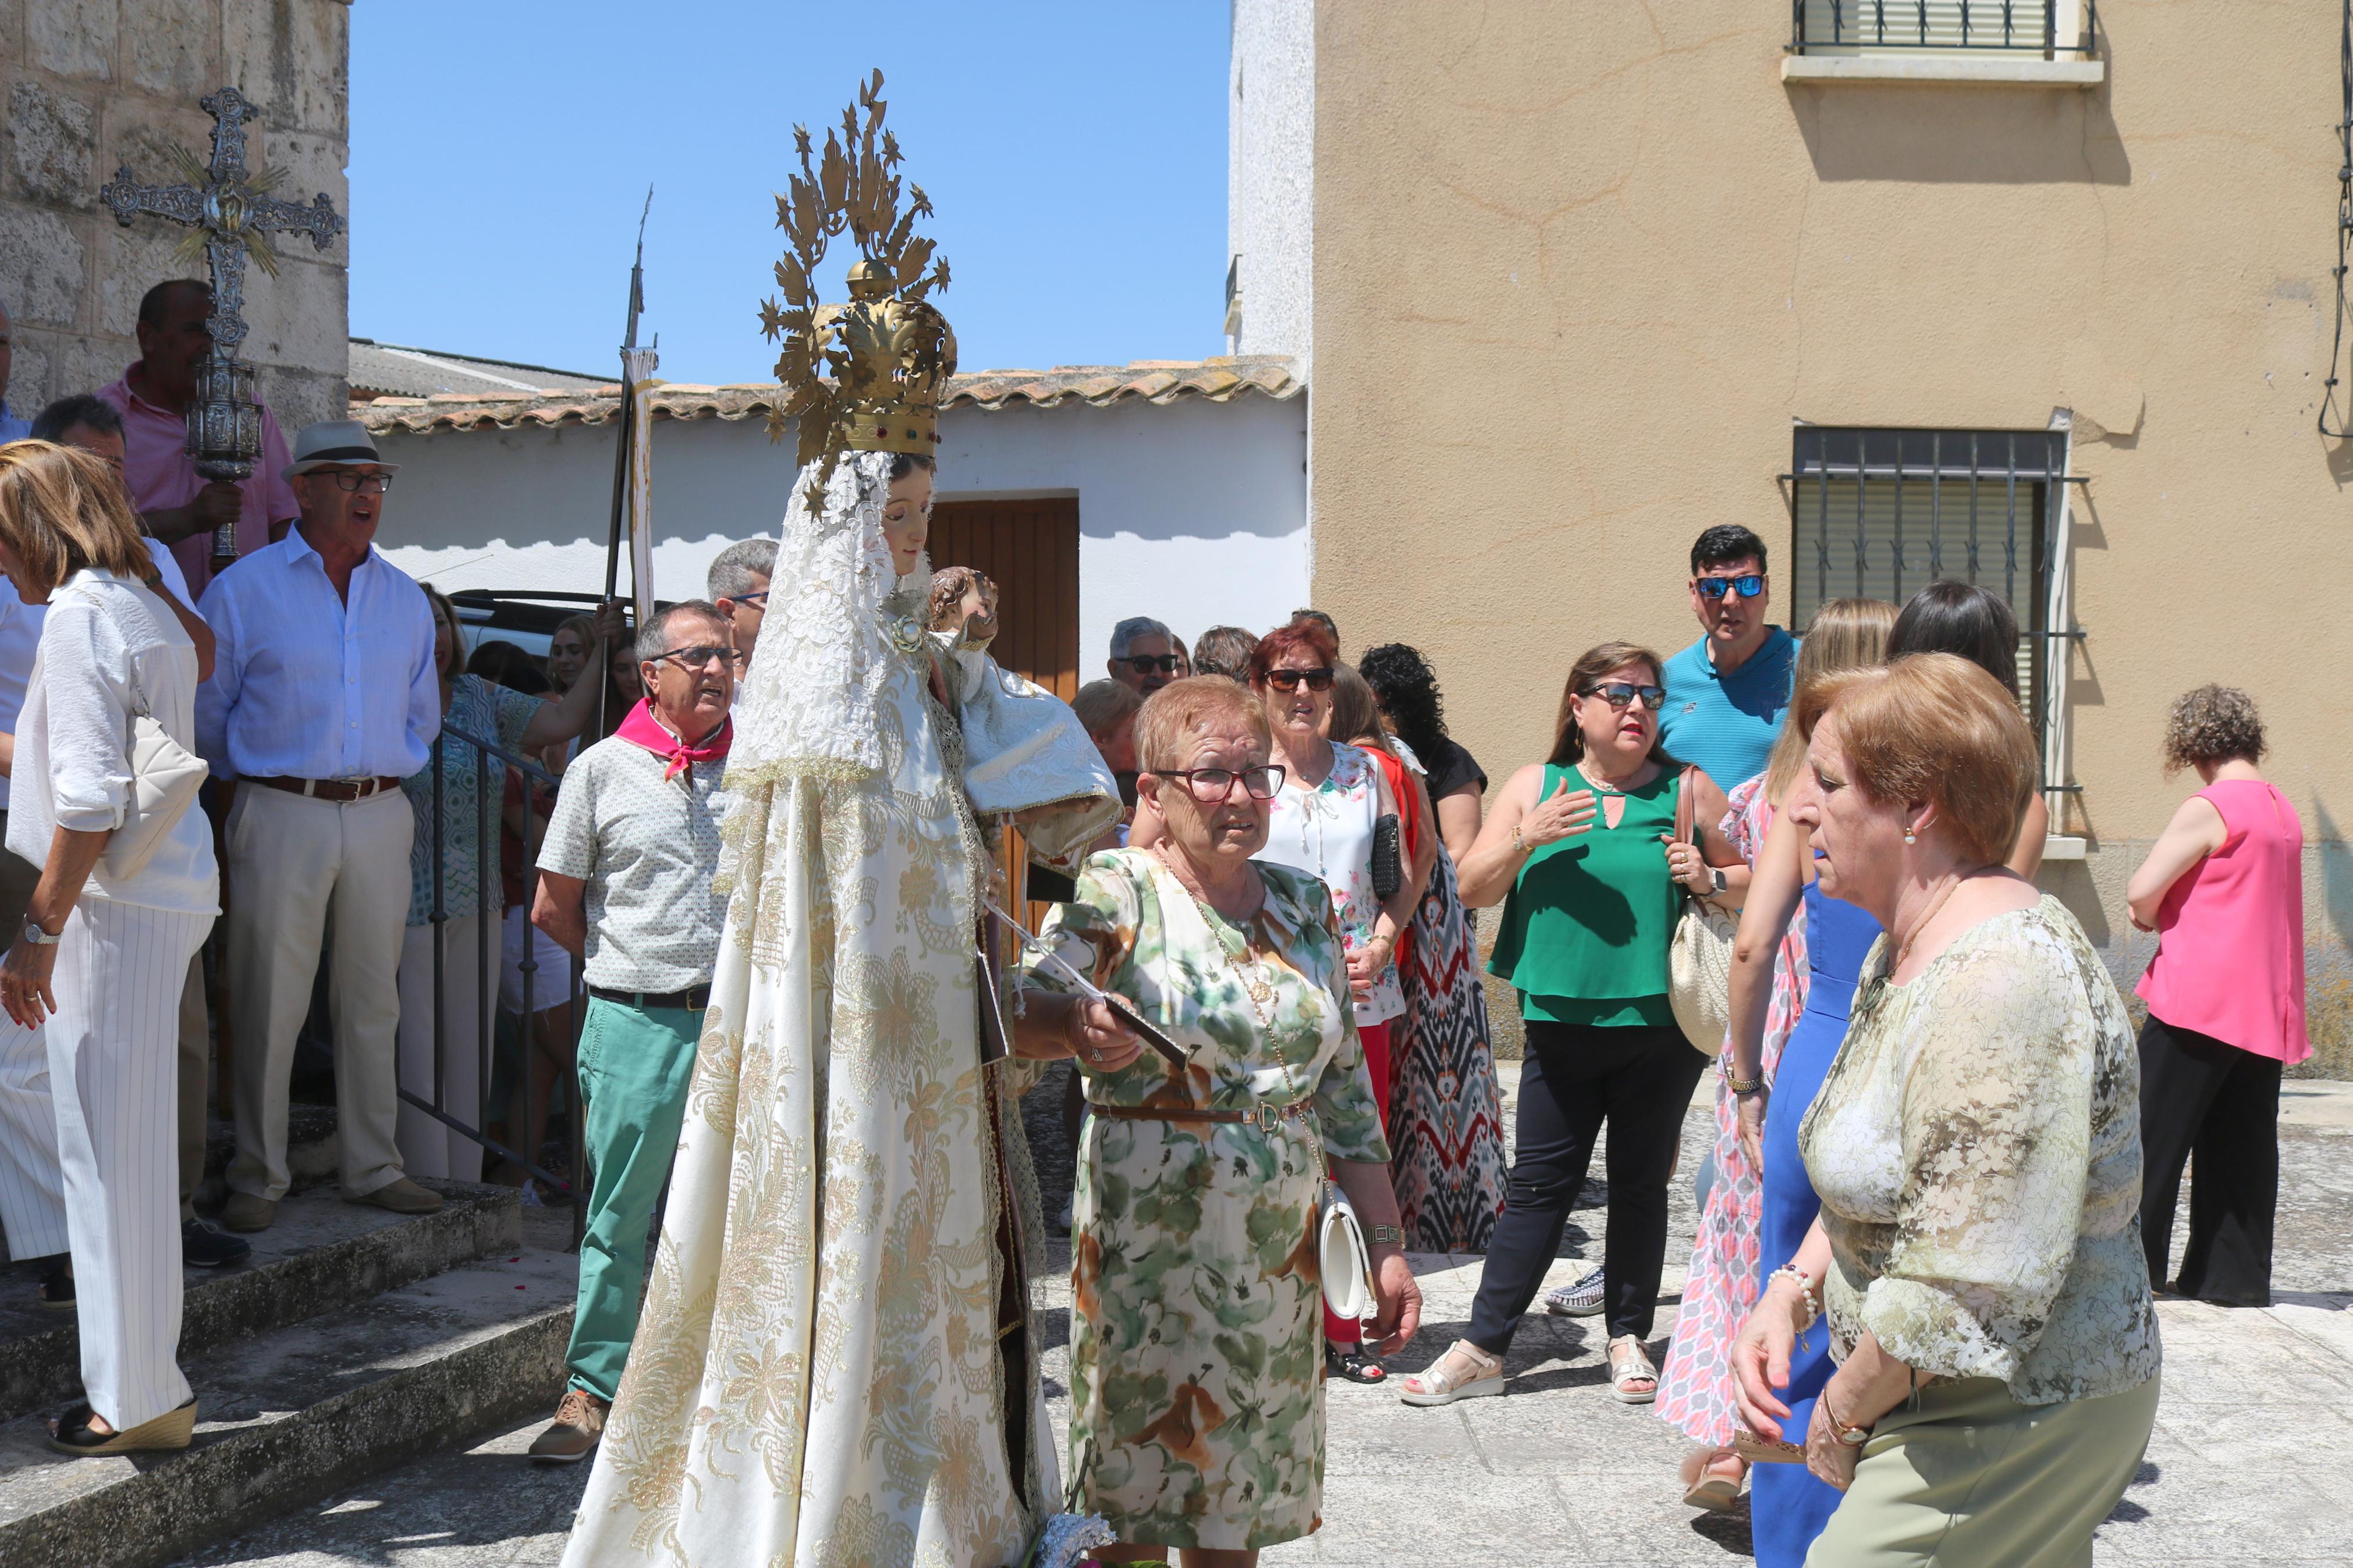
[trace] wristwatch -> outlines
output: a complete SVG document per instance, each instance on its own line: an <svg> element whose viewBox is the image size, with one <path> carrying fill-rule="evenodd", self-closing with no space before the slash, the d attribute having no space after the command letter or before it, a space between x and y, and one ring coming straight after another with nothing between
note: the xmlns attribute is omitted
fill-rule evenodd
<svg viewBox="0 0 2353 1568"><path fill-rule="evenodd" d="M48 933L36 922L28 920L24 933L24 939L30 944L37 946L56 945L62 941L61 933L54 934Z"/></svg>
<svg viewBox="0 0 2353 1568"><path fill-rule="evenodd" d="M1744 1079L1738 1077L1736 1068L1727 1067L1725 1075L1726 1087L1737 1097L1745 1097L1757 1093L1765 1087L1761 1075L1753 1079Z"/></svg>
<svg viewBox="0 0 2353 1568"><path fill-rule="evenodd" d="M1725 869L1721 868L1711 867L1712 883L1712 890L1718 895L1727 891L1727 880Z"/></svg>
<svg viewBox="0 0 2353 1568"><path fill-rule="evenodd" d="M1375 1224L1366 1228L1368 1245L1393 1245L1402 1247L1405 1239L1403 1231L1398 1226Z"/></svg>

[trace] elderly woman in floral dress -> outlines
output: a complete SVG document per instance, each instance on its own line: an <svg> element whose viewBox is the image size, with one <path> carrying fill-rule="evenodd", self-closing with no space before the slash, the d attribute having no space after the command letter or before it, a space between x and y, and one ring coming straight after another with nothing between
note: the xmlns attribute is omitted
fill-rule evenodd
<svg viewBox="0 0 2353 1568"><path fill-rule="evenodd" d="M1106 1560L1155 1559L1177 1547L1188 1568L1240 1568L1262 1548L1311 1533L1320 1519L1324 1416L1316 1213L1325 1163L1369 1231L1384 1350L1401 1349L1418 1325L1419 1299L1399 1245L1384 1137L1353 1013L1347 958L1325 889L1307 875L1252 859L1268 836L1269 802L1282 785L1264 710L1249 690L1219 677L1177 680L1147 700L1138 721L1139 789L1166 826L1155 847L1097 853L1079 876L1076 901L1057 906L1040 938L1064 963L1130 1005L1187 1055L1184 1068L1145 1052L1103 1001L1025 992L1016 1046L1022 1057L1075 1056L1094 1112L1079 1155L1075 1211L1070 1477L1086 1508L1106 1515L1124 1544L1100 1552ZM1055 967L1031 960L1030 984L1063 990Z"/></svg>

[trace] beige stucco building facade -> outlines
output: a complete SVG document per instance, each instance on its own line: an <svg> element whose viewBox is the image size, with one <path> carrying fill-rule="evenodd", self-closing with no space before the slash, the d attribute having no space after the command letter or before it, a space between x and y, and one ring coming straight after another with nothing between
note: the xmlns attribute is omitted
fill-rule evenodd
<svg viewBox="0 0 2353 1568"><path fill-rule="evenodd" d="M2353 1072L2353 863L2344 835L2353 810L2353 627L2339 601L2353 563L2353 444L2318 432L2337 308L2340 10L2331 5L2250 3L2229 11L2106 0L2089 51L1792 49L1791 6L1757 0L1466 6L1440 0L1314 4L1312 28L1293 25L1309 0L1235 0L1235 348L1293 354L1309 371L1313 588L1353 649L1394 637L1418 644L1440 669L1453 727L1498 779L1544 751L1567 664L1595 641L1632 637L1671 652L1696 636L1683 584L1689 542L1706 525L1744 522L1769 541L1778 620L1797 620L1825 591L1892 593L1894 437L1867 441L1858 497L1852 430L1943 430L1934 461L1906 439L1905 593L1926 580L1929 508L1937 507L1943 574L1966 575L1965 501L1978 502L1979 580L2010 589L2022 623L2051 632L2038 680L2058 839L2043 876L2126 976L2150 950L2125 918L2124 883L2192 781L2162 777L2156 745L2169 700L2208 679L2246 687L2270 722L2272 773L2299 807L2308 839L2306 924L2314 1032L2336 1074ZM1303 149L1250 134L1286 117L1251 93L1304 93L1314 136ZM1308 189L1312 222L1271 220L1268 193ZM1253 321L1254 278L1286 301ZM2001 439L2015 433L2030 456L2016 478ZM1995 478L1966 472L1968 436Z"/></svg>

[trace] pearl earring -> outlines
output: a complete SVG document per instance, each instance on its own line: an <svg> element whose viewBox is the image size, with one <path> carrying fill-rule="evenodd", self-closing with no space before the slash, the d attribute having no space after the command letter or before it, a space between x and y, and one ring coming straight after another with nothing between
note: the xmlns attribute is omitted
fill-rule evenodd
<svg viewBox="0 0 2353 1568"><path fill-rule="evenodd" d="M1904 841L1909 846L1916 843L1915 836L1913 830L1907 828L1904 835Z"/></svg>

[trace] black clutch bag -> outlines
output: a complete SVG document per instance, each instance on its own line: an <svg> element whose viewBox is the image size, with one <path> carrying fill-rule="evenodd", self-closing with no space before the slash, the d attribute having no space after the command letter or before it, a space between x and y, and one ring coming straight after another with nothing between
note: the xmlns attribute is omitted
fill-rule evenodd
<svg viewBox="0 0 2353 1568"><path fill-rule="evenodd" d="M1393 813L1377 817L1373 832L1370 871L1376 898L1384 902L1395 895L1402 886L1403 869L1401 856L1399 818Z"/></svg>

